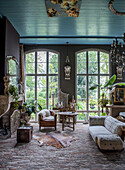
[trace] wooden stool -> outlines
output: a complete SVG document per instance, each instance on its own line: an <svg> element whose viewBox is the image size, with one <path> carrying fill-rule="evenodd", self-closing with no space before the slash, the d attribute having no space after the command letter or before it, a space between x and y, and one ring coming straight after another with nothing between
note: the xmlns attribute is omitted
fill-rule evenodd
<svg viewBox="0 0 125 170"><path fill-rule="evenodd" d="M20 143L26 143L31 141L33 133L33 127L31 126L27 127L19 127L17 130L17 142Z"/></svg>

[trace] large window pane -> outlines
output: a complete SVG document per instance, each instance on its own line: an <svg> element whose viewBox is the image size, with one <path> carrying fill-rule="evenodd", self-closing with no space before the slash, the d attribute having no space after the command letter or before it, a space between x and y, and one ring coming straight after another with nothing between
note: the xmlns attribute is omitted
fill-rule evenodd
<svg viewBox="0 0 125 170"><path fill-rule="evenodd" d="M108 80L109 76L109 55L105 53L96 51L87 51L85 52L81 52L78 54L77 55L77 98L78 116L78 120L82 120L83 118L85 121L85 114L94 115L98 115L100 112L98 104L98 99L102 93L103 92L101 88L98 88L94 90L89 90L89 88L100 83L100 84L104 84ZM99 64L100 68L99 70L98 66ZM81 111L84 110L84 113ZM85 64L84 62L85 60Z"/></svg>
<svg viewBox="0 0 125 170"><path fill-rule="evenodd" d="M87 113L83 112L79 112L77 116L77 120L80 121L78 120L82 121L80 120L86 120L86 117Z"/></svg>
<svg viewBox="0 0 125 170"><path fill-rule="evenodd" d="M86 52L82 52L82 53L77 54L77 74L85 74L86 72Z"/></svg>
<svg viewBox="0 0 125 170"><path fill-rule="evenodd" d="M77 76L77 109L80 110L86 110L86 76Z"/></svg>
<svg viewBox="0 0 125 170"><path fill-rule="evenodd" d="M35 100L35 76L26 76L26 100Z"/></svg>
<svg viewBox="0 0 125 170"><path fill-rule="evenodd" d="M45 74L46 72L46 63L37 63L37 73L40 74Z"/></svg>
<svg viewBox="0 0 125 170"><path fill-rule="evenodd" d="M35 74L35 63L26 63L26 74Z"/></svg>
<svg viewBox="0 0 125 170"><path fill-rule="evenodd" d="M38 52L37 53L37 73L40 74L46 74L46 67L47 63L46 65L47 59L47 53L44 51L40 51Z"/></svg>
<svg viewBox="0 0 125 170"><path fill-rule="evenodd" d="M97 52L95 51L89 51L88 54L88 73L90 74L94 74L98 73L98 61Z"/></svg>
<svg viewBox="0 0 125 170"><path fill-rule="evenodd" d="M58 54L52 52L46 51L38 51L27 54L26 55L26 97L26 101L29 102L33 102L37 101L38 107L37 109L39 110L43 109L48 108L52 106L52 102L51 97L53 93L56 93L57 95L58 85ZM32 120L36 120L34 115L32 113ZM56 98L56 104L58 100ZM48 75L51 74L51 76ZM55 75L56 73L56 77Z"/></svg>
<svg viewBox="0 0 125 170"><path fill-rule="evenodd" d="M37 99L38 105L39 103L41 107L42 106L44 108L46 108L46 97L47 99L46 90L46 76L38 76L37 79Z"/></svg>
<svg viewBox="0 0 125 170"><path fill-rule="evenodd" d="M100 73L103 74L108 74L109 72L109 55L105 53L100 52Z"/></svg>
<svg viewBox="0 0 125 170"><path fill-rule="evenodd" d="M35 62L35 52L30 53L26 54L26 62Z"/></svg>
<svg viewBox="0 0 125 170"><path fill-rule="evenodd" d="M58 55L55 53L49 52L49 73L52 74L58 74Z"/></svg>
<svg viewBox="0 0 125 170"><path fill-rule="evenodd" d="M89 90L89 110L94 110L92 109L97 110L98 110L98 89L94 89L96 90ZM97 78L99 77L95 76L88 76L88 84L89 88L92 86L96 84L98 84L98 79Z"/></svg>
<svg viewBox="0 0 125 170"><path fill-rule="evenodd" d="M49 108L52 109L52 105L57 103L58 101L57 95L58 89L58 76L49 76ZM54 95L54 101L52 101L52 95ZM51 103L54 102L56 103Z"/></svg>
<svg viewBox="0 0 125 170"><path fill-rule="evenodd" d="M45 51L38 51L37 54L37 62L47 63L45 62L47 62L47 58L46 55L47 57L47 52Z"/></svg>
<svg viewBox="0 0 125 170"><path fill-rule="evenodd" d="M109 79L109 76L100 76L100 84L105 85L105 81L106 83ZM100 87L100 93L101 95L103 91L107 89L101 89Z"/></svg>
<svg viewBox="0 0 125 170"><path fill-rule="evenodd" d="M26 74L35 74L35 53L33 52L34 53L30 53L26 54Z"/></svg>

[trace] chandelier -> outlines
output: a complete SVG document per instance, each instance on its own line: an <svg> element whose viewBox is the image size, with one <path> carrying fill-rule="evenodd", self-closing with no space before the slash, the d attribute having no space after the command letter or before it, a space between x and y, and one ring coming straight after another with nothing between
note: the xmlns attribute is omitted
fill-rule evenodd
<svg viewBox="0 0 125 170"><path fill-rule="evenodd" d="M111 48L110 52L111 62L114 63L112 64L116 66L117 70L117 79L122 80L122 72L125 72L125 43L124 45L125 41L125 34L124 32L123 43L121 42L119 43L116 37L115 41L114 39L112 46L111 44Z"/></svg>

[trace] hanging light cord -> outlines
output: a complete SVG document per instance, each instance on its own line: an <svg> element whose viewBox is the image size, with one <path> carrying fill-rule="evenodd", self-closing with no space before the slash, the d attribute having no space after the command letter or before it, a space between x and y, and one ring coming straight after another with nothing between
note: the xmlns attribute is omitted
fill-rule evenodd
<svg viewBox="0 0 125 170"><path fill-rule="evenodd" d="M66 42L67 46L67 54L66 61L64 62L69 63L70 62L68 54L68 48L69 42Z"/></svg>

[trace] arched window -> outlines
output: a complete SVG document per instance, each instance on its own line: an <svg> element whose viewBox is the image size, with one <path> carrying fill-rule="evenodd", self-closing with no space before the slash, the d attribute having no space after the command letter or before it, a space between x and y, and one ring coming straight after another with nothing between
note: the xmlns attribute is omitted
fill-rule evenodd
<svg viewBox="0 0 125 170"><path fill-rule="evenodd" d="M104 52L98 51L93 51L86 51L80 52L76 54L76 61L77 61L76 65L77 65L76 69L77 69L76 73L77 73L76 77L77 91L76 89L77 97L77 109L79 113L78 118L78 120L82 120L86 119L86 116L91 115L100 115L100 109L102 109L98 106L98 102L101 94L101 89L99 88L95 90L89 90L90 87L96 84L104 84L109 78L109 54Z"/></svg>
<svg viewBox="0 0 125 170"><path fill-rule="evenodd" d="M39 105L42 106L43 110L45 108L49 108L49 110L52 106L52 94L57 94L58 88L58 62L59 56L57 52L53 52L48 50L37 50L39 51L35 51L27 53L26 52L25 59L25 64L26 88L26 100L28 103L31 102L36 102L38 106L38 110L39 109ZM36 117L32 115L32 120L36 120L37 122L37 114Z"/></svg>

